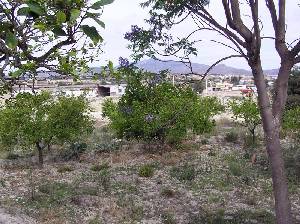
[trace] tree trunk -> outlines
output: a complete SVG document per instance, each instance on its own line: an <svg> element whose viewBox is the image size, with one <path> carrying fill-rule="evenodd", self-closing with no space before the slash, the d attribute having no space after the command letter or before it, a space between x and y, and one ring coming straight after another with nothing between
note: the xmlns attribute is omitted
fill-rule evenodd
<svg viewBox="0 0 300 224"><path fill-rule="evenodd" d="M253 147L255 144L255 139L256 141L255 136L255 129L252 129L251 131L252 137L252 141Z"/></svg>
<svg viewBox="0 0 300 224"><path fill-rule="evenodd" d="M43 161L44 163L43 158L43 149L40 145L38 141L36 144L36 145L38 152L39 166L41 168L43 168Z"/></svg>
<svg viewBox="0 0 300 224"><path fill-rule="evenodd" d="M266 146L271 166L273 186L273 190L275 201L275 209L277 224L292 224L291 208L288 193L288 187L287 178L285 172L284 163L281 149L279 136L282 110L283 110L282 105L285 104L284 100L280 102L281 107L276 109L278 109L277 113L273 112L267 90L261 63L259 60L256 64L250 65L251 66L255 81L258 91L258 100L260 108L262 120L265 136L266 142ZM278 99L274 100L277 101Z"/></svg>

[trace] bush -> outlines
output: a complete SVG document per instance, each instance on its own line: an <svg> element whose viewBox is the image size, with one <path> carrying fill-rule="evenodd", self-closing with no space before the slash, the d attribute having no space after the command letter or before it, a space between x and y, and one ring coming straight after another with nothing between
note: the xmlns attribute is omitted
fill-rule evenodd
<svg viewBox="0 0 300 224"><path fill-rule="evenodd" d="M226 132L225 139L227 142L236 143L238 140L238 134L237 132L232 130L233 131L231 131L227 133Z"/></svg>
<svg viewBox="0 0 300 224"><path fill-rule="evenodd" d="M139 169L139 176L142 177L152 177L154 174L154 169L153 165L146 164L142 166Z"/></svg>
<svg viewBox="0 0 300 224"><path fill-rule="evenodd" d="M119 138L134 139L148 141L158 141L170 143L177 143L184 139L187 135L188 130L192 130L194 133L199 134L210 132L215 125L212 117L223 109L218 100L210 97L203 98L199 98L195 92L190 87L182 86L174 86L166 81L162 74L153 74L135 70L127 70L127 86L126 91L118 103L114 103L111 99L105 101L103 105L103 115L108 117L111 121L110 126L116 133Z"/></svg>

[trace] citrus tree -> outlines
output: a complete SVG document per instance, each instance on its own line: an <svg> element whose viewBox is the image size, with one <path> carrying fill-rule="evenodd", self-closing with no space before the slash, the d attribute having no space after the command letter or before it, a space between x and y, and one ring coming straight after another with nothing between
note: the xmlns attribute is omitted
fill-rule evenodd
<svg viewBox="0 0 300 224"><path fill-rule="evenodd" d="M10 150L12 146L16 146L24 150L30 150L33 145L38 152L40 166L43 166L43 150L48 146L54 143L59 144L75 141L82 135L90 133L92 130L93 125L88 113L89 111L89 107L87 101L82 97L73 97L61 96L56 99L54 99L49 92L42 92L41 94L33 95L26 93L19 94L14 98L7 100L0 111L0 141L3 146Z"/></svg>
<svg viewBox="0 0 300 224"><path fill-rule="evenodd" d="M84 0L48 0L44 1L40 0L1 0L0 5L0 77L3 90L9 89L19 77L27 75L33 78L42 72L54 72L66 75L70 75L77 78L79 74L88 71L87 63L93 61L98 55L100 51L100 45L103 40L99 32L106 25L100 20L104 6L113 2L113 0L98 0L94 1Z"/></svg>
<svg viewBox="0 0 300 224"><path fill-rule="evenodd" d="M255 131L257 127L257 126L261 124L261 120L260 111L258 107L257 102L252 99L254 98L249 97L245 97L241 100L234 100L230 102L229 101L229 106L232 113L235 119L236 120L242 125L248 129L252 137L252 142L255 143Z"/></svg>

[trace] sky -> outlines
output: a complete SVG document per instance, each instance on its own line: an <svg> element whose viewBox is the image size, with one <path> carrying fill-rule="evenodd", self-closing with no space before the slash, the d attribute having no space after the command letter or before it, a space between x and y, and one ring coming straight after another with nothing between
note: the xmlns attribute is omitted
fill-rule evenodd
<svg viewBox="0 0 300 224"><path fill-rule="evenodd" d="M131 53L127 46L130 43L124 39L124 34L130 30L132 25L138 25L147 28L147 24L143 21L148 17L148 9L141 8L139 4L145 0L115 0L114 3L105 7L104 12L101 19L105 22L106 26L105 30L101 30L101 34L104 38L103 55L100 56L100 64L104 64L111 59L115 63L117 63L120 56L129 58ZM221 40L219 36L214 33L204 31L198 34L197 38L202 39L201 43L197 46L199 53L197 57L192 58L192 62L210 65L212 64L221 58L233 54L233 51L227 48L212 42L211 40ZM287 41L292 41L300 37L299 20L300 22L300 13L299 0L287 0L287 16L286 20L287 26ZM270 39L265 39L262 44L262 60L264 69L268 69L279 68L280 62L276 52L274 49L274 42ZM274 34L269 14L264 4L265 1L261 0L260 15L263 25L262 35L267 36L274 36ZM208 9L215 18L221 23L225 23L224 13L222 7L221 0L212 0L208 8ZM173 33L180 36L191 32L195 26L192 22L188 22L174 29ZM244 59L231 59L222 63L237 68L250 69ZM248 14L246 5L242 5L241 9L246 23Z"/></svg>

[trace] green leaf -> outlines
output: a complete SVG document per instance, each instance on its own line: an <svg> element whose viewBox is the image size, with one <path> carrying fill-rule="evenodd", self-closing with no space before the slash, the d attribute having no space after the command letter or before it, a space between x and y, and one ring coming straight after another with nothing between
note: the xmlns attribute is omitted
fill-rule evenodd
<svg viewBox="0 0 300 224"><path fill-rule="evenodd" d="M96 18L93 18L95 22L96 22L103 28L105 28L105 23L102 21Z"/></svg>
<svg viewBox="0 0 300 224"><path fill-rule="evenodd" d="M108 66L109 69L111 74L115 73L114 72L114 66L112 61L109 61Z"/></svg>
<svg viewBox="0 0 300 224"><path fill-rule="evenodd" d="M36 2L31 1L33 2L28 2L27 4L30 10L31 11L40 16L44 14L45 12L43 8Z"/></svg>
<svg viewBox="0 0 300 224"><path fill-rule="evenodd" d="M87 17L92 18L96 18L102 15L100 14L102 13L97 13L87 12L86 15Z"/></svg>
<svg viewBox="0 0 300 224"><path fill-rule="evenodd" d="M70 22L72 23L75 22L80 15L80 10L76 9L72 9L71 12Z"/></svg>
<svg viewBox="0 0 300 224"><path fill-rule="evenodd" d="M57 24L61 25L62 23L66 22L66 14L64 12L60 11L56 14L56 20Z"/></svg>
<svg viewBox="0 0 300 224"><path fill-rule="evenodd" d="M20 8L17 13L18 16L28 16L30 11L30 8L28 7L22 7L24 8Z"/></svg>
<svg viewBox="0 0 300 224"><path fill-rule="evenodd" d="M66 32L60 27L56 27L51 31L57 36L67 36Z"/></svg>
<svg viewBox="0 0 300 224"><path fill-rule="evenodd" d="M87 25L82 25L81 27L83 31L94 43L95 44L97 44L100 40L102 43L103 39L99 34L96 28L95 27L91 27Z"/></svg>
<svg viewBox="0 0 300 224"><path fill-rule="evenodd" d="M19 69L13 72L11 72L10 71L9 76L13 78L17 78L21 76L23 72L21 69Z"/></svg>
<svg viewBox="0 0 300 224"><path fill-rule="evenodd" d="M102 0L95 2L91 7L92 9L97 10L106 5L110 4L114 2L114 0Z"/></svg>
<svg viewBox="0 0 300 224"><path fill-rule="evenodd" d="M9 48L14 49L18 44L18 40L14 34L12 32L8 31L6 35L5 43L6 43Z"/></svg>

